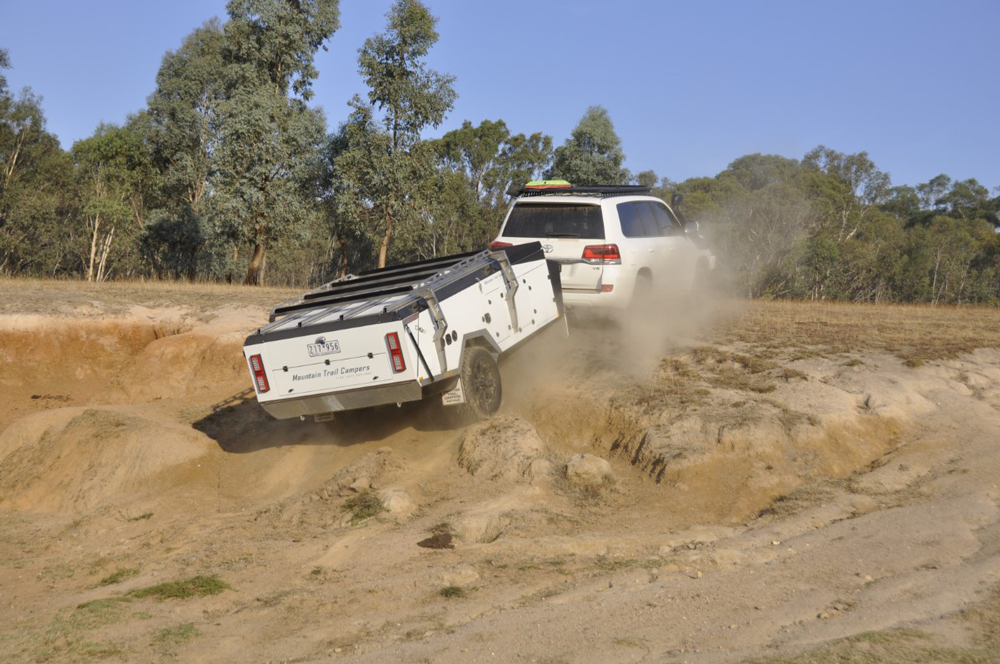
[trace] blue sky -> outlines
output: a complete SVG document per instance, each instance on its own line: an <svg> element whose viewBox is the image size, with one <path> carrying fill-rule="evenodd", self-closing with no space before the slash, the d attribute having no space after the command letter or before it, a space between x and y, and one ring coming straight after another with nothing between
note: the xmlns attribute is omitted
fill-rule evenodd
<svg viewBox="0 0 1000 664"><path fill-rule="evenodd" d="M468 120L503 119L514 132L544 131L561 144L590 104L608 108L634 172L651 168L675 180L717 173L738 156L756 151L799 158L818 143L846 152L864 151L898 184L923 182L942 172L958 179L974 177L991 189L1000 185L1000 54L997 48L1000 1L844 0L824 3L804 1L713 1L683 2L571 0L563 3L469 0L427 0L439 23L440 40L429 57L430 66L457 76L458 103L437 135ZM224 0L124 1L0 0L0 46L9 49L14 68L6 73L11 87L29 86L42 97L49 128L66 147L90 134L100 121L119 123L144 106L164 51L177 48L185 35L212 16L226 17ZM383 30L390 0L342 0L342 26L317 59L316 103L325 109L331 131L346 117L348 98L365 90L356 70L356 51L367 36Z"/></svg>

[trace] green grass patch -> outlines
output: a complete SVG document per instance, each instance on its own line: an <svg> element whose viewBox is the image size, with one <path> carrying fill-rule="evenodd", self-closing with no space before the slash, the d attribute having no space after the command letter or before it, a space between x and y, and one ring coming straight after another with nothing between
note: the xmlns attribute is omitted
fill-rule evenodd
<svg viewBox="0 0 1000 664"><path fill-rule="evenodd" d="M366 490L361 492L345 501L344 505L344 509L352 513L351 522L356 523L368 519L387 510L374 492Z"/></svg>
<svg viewBox="0 0 1000 664"><path fill-rule="evenodd" d="M129 617L130 611L128 605L130 598L124 597L117 597L113 598L103 598L80 604L69 614L58 619L58 627L74 629L94 629L120 622Z"/></svg>
<svg viewBox="0 0 1000 664"><path fill-rule="evenodd" d="M230 585L215 575L209 576L197 576L183 580L167 582L132 591L126 596L137 598L155 598L159 600L174 599L185 599L193 597L201 597L219 594L226 590L231 589Z"/></svg>
<svg viewBox="0 0 1000 664"><path fill-rule="evenodd" d="M200 635L200 632L193 623L184 623L179 625L158 630L153 636L153 642L159 645L173 646L180 645Z"/></svg>
<svg viewBox="0 0 1000 664"><path fill-rule="evenodd" d="M450 599L462 598L466 596L467 594L466 590L459 586L450 585L444 587L439 590L439 594L443 597Z"/></svg>
<svg viewBox="0 0 1000 664"><path fill-rule="evenodd" d="M116 584L138 575L139 571L137 568L118 568L115 572L103 578L99 582L98 586L104 586Z"/></svg>

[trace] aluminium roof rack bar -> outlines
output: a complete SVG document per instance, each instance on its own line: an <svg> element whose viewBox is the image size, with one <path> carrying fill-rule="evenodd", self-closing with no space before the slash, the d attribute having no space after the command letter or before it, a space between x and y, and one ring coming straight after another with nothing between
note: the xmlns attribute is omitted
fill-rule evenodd
<svg viewBox="0 0 1000 664"><path fill-rule="evenodd" d="M421 282L431 278L437 274L468 259L483 253L482 250L460 254L435 258L390 268L385 268L363 272L358 277L330 282L324 286L324 290L317 290L307 294L298 300L294 300L281 304L272 311L271 316L272 320L290 313L301 312L371 297L379 297L411 292Z"/></svg>
<svg viewBox="0 0 1000 664"><path fill-rule="evenodd" d="M579 186L539 188L529 187L511 187L507 192L511 197L524 196L581 195L599 195L603 197L626 195L643 195L651 192L651 187L636 185L583 185Z"/></svg>
<svg viewBox="0 0 1000 664"><path fill-rule="evenodd" d="M362 278L348 280L332 284L329 289L307 293L301 299L308 302L340 294L344 294L370 288L377 285L389 287L393 285L419 281L438 273L443 268L433 267L422 271L406 274L391 274L387 275L375 274Z"/></svg>
<svg viewBox="0 0 1000 664"><path fill-rule="evenodd" d="M450 265L456 263L461 260L476 255L482 250L474 251L427 259L422 260L395 266L390 266L362 271L357 274L359 278L374 274L385 274L422 269L431 265Z"/></svg>
<svg viewBox="0 0 1000 664"><path fill-rule="evenodd" d="M434 274L437 267L447 267L466 257L474 255L479 252L471 252L455 255L433 258L397 266L367 270L328 282L303 295L300 299L312 299L323 296L343 285L354 285L368 281L380 280L391 275L417 274L422 273Z"/></svg>
<svg viewBox="0 0 1000 664"><path fill-rule="evenodd" d="M404 285L387 288L383 287L370 290L346 294L340 296L322 300L315 300L284 305L275 308L270 315L275 318L295 312L299 312L328 307L353 301L400 294L413 292L413 285L408 283Z"/></svg>

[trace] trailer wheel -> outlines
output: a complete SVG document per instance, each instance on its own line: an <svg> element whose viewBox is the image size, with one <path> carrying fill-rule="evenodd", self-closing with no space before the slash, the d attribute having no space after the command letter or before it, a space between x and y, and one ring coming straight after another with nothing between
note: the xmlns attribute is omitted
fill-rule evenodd
<svg viewBox="0 0 1000 664"><path fill-rule="evenodd" d="M502 400L502 389L500 373L494 358L486 349L476 346L467 347L462 361L461 376L466 402L460 407L465 418L476 421L486 419L493 415L499 410Z"/></svg>

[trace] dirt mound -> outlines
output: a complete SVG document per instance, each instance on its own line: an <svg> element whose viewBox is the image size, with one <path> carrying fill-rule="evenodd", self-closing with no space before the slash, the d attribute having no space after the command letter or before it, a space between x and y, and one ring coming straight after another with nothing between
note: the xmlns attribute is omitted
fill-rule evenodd
<svg viewBox="0 0 1000 664"><path fill-rule="evenodd" d="M99 403L134 403L209 394L209 398L229 396L250 387L241 350L242 341L259 321L259 315L246 310L224 310L209 323L199 323L171 311L106 320L71 320L30 315L0 316L0 361L5 369L0 379L0 399L8 401L7 413L0 413L0 427L27 414L54 405L46 402Z"/></svg>
<svg viewBox="0 0 1000 664"><path fill-rule="evenodd" d="M540 466L550 466L551 464L533 463L539 460L548 461L552 453L533 426L520 418L510 417L499 417L469 429L459 448L458 464L472 475L484 479L497 480L501 479L516 480L526 477L530 479Z"/></svg>
<svg viewBox="0 0 1000 664"><path fill-rule="evenodd" d="M188 427L149 419L108 409L66 408L28 416L9 426L0 436L0 505L24 511L82 513L104 506L142 503L143 499L205 477L211 455L218 449L214 441Z"/></svg>
<svg viewBox="0 0 1000 664"><path fill-rule="evenodd" d="M32 316L0 316L0 360L6 365L3 379L7 382L28 379L35 381L48 378L79 380L92 376L108 376L153 341L184 331L187 325L181 320L69 320Z"/></svg>

